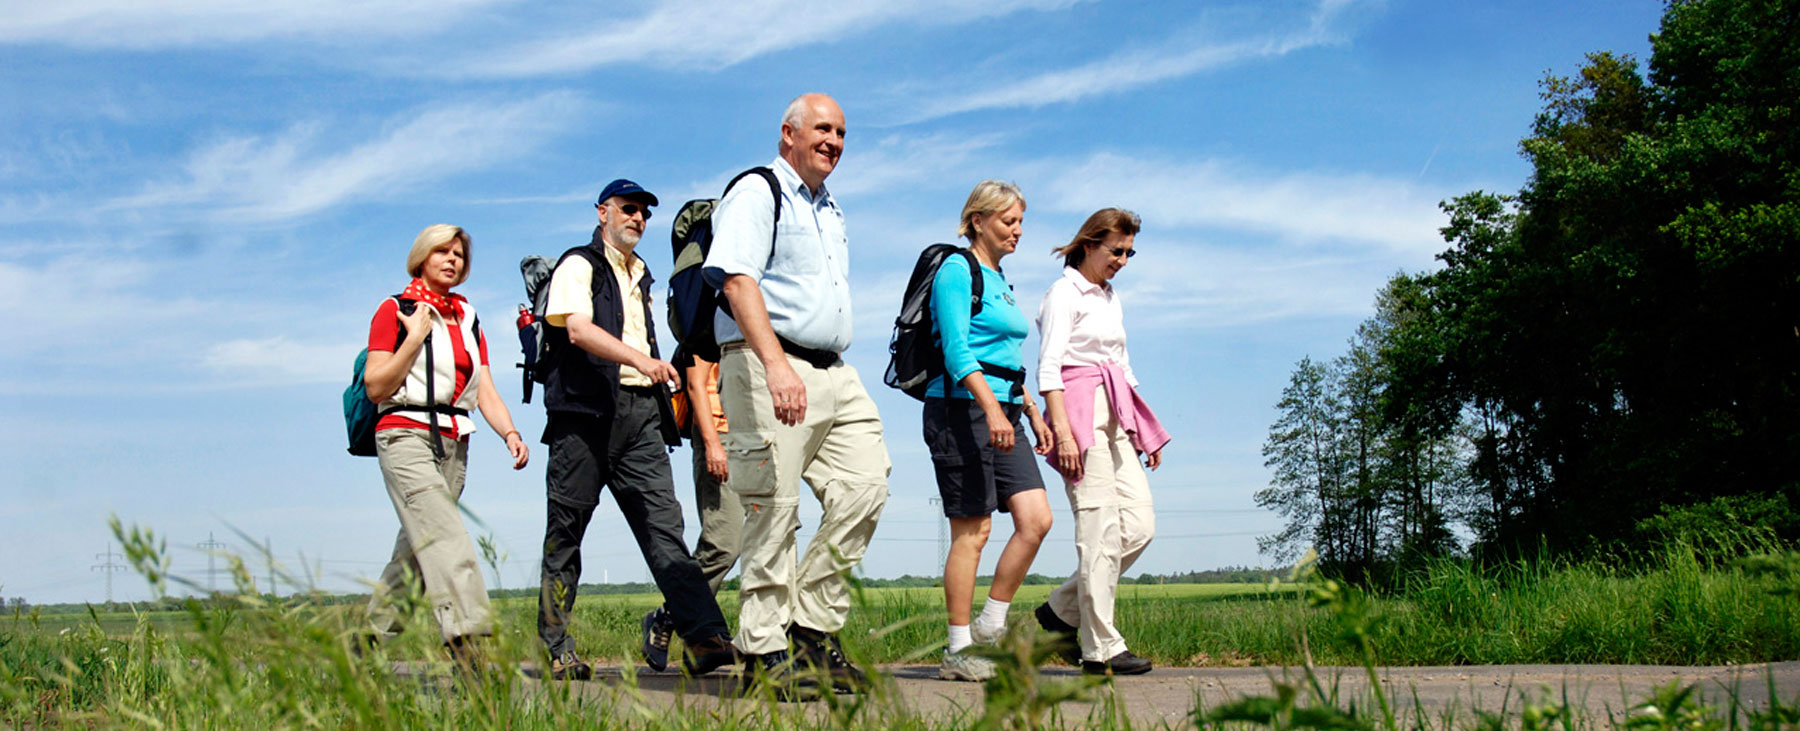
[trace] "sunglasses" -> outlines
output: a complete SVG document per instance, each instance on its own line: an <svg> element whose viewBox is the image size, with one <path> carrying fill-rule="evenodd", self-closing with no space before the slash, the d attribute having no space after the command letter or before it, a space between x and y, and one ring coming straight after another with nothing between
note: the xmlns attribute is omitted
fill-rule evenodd
<svg viewBox="0 0 1800 731"><path fill-rule="evenodd" d="M1113 247L1108 249L1113 257L1124 257L1128 259L1136 256L1138 252L1134 249L1129 249L1121 247Z"/></svg>
<svg viewBox="0 0 1800 731"><path fill-rule="evenodd" d="M624 215L628 217L642 212L643 220L647 221L652 217L652 212L649 207L634 203L626 203L619 206L619 211Z"/></svg>

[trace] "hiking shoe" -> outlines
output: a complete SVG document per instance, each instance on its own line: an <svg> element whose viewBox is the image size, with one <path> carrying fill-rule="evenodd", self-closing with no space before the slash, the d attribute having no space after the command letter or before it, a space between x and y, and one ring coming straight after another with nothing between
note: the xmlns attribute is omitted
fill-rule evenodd
<svg viewBox="0 0 1800 731"><path fill-rule="evenodd" d="M796 669L793 659L786 650L756 655L743 655L744 665L739 688L740 696L752 696L765 691L772 693L777 700L788 702L817 700L820 696L817 680Z"/></svg>
<svg viewBox="0 0 1800 731"><path fill-rule="evenodd" d="M579 658L573 650L569 650L552 659L550 667L550 674L552 678L558 680L569 679L586 681L592 677L592 669L587 663Z"/></svg>
<svg viewBox="0 0 1800 731"><path fill-rule="evenodd" d="M1053 641L1057 643L1056 654L1065 664L1076 665L1081 664L1081 659L1077 636L1078 628L1060 619L1046 602L1038 606L1034 611L1034 615L1040 627L1051 635Z"/></svg>
<svg viewBox="0 0 1800 731"><path fill-rule="evenodd" d="M684 673L690 676L700 676L737 661L739 656L729 637L721 635L686 644L684 653L683 668Z"/></svg>
<svg viewBox="0 0 1800 731"><path fill-rule="evenodd" d="M966 649L953 653L946 653L943 657L938 678L945 680L982 682L994 677L996 673L996 665L991 659L970 653Z"/></svg>
<svg viewBox="0 0 1800 731"><path fill-rule="evenodd" d="M985 630L981 623L975 622L970 625L971 638L975 644L986 645L995 645L1006 634L1006 628L1004 624L991 632Z"/></svg>
<svg viewBox="0 0 1800 731"><path fill-rule="evenodd" d="M457 636L444 644L451 657L454 669L458 675L468 679L478 679L493 672L493 667L481 649L481 638L476 636Z"/></svg>
<svg viewBox="0 0 1800 731"><path fill-rule="evenodd" d="M657 673L667 670L668 657L673 631L673 618L661 606L644 616L641 623L642 637L641 651L648 666Z"/></svg>
<svg viewBox="0 0 1800 731"><path fill-rule="evenodd" d="M1083 661L1080 666L1083 673L1089 675L1136 675L1148 673L1152 668L1152 663L1148 660L1137 656L1126 649L1104 662L1092 661Z"/></svg>
<svg viewBox="0 0 1800 731"><path fill-rule="evenodd" d="M837 635L795 625L788 630L790 641L796 648L795 660L798 665L828 678L834 690L838 692L852 693L872 685L872 676L851 663L843 652Z"/></svg>

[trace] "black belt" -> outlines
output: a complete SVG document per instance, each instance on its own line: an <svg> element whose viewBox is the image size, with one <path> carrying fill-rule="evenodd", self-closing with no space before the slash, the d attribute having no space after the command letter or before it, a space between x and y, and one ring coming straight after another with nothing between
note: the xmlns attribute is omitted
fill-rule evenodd
<svg viewBox="0 0 1800 731"><path fill-rule="evenodd" d="M620 385L619 390L623 393L629 393L642 396L649 397L660 395L663 391L655 384L642 386L636 385Z"/></svg>
<svg viewBox="0 0 1800 731"><path fill-rule="evenodd" d="M810 348L796 344L785 338L777 335L778 340L783 352L796 357L819 369L826 369L839 362L840 357L838 353L826 350Z"/></svg>

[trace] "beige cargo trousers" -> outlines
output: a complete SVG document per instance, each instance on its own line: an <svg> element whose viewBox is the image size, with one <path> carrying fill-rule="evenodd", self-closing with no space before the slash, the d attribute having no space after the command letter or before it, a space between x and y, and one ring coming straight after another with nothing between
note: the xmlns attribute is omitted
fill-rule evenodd
<svg viewBox="0 0 1800 731"><path fill-rule="evenodd" d="M757 655L786 650L789 624L834 634L846 624L850 596L838 573L858 564L867 549L888 494L889 459L876 406L866 392L855 369L841 361L822 369L790 355L787 359L807 389L804 421L792 427L780 423L775 416L763 366L749 346L736 342L722 349L720 381L721 401L731 430L721 437L729 459L728 488L737 494L745 509L740 558L740 615L734 643L741 652ZM805 479L824 511L816 534L796 561L800 480Z"/></svg>

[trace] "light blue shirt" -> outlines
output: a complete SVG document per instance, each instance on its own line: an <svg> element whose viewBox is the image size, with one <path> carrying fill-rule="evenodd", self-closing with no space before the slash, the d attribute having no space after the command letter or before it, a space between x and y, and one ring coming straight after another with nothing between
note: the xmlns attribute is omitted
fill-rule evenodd
<svg viewBox="0 0 1800 731"><path fill-rule="evenodd" d="M1012 288L999 271L981 265L983 291L981 312L971 317L972 281L967 261L961 254L950 254L938 268L931 291L931 309L934 331L938 332L947 372L952 383L951 398L968 399L974 398L960 381L980 369L980 362L1023 371L1022 348L1029 331L1029 322L1017 305ZM1001 403L1021 403L1023 394L1014 395L1012 382L984 370L984 380ZM926 396L945 397L944 378L934 378L927 389Z"/></svg>
<svg viewBox="0 0 1800 731"><path fill-rule="evenodd" d="M851 291L848 281L848 248L843 214L824 185L815 196L786 161L778 157L769 167L774 170L783 194L781 213L771 253L773 205L768 186L757 176L747 176L726 192L712 216L715 237L701 273L709 285L721 288L728 275L743 274L758 282L774 333L802 346L841 353L850 346L852 335ZM721 345L745 340L736 323L721 310L715 317L715 335Z"/></svg>

